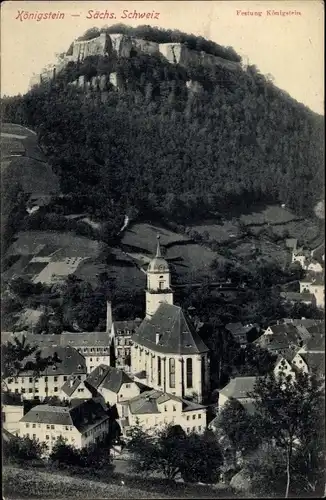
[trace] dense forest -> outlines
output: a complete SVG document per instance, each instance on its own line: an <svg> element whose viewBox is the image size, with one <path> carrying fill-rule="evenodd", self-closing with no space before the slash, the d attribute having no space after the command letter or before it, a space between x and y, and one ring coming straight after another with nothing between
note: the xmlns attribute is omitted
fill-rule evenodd
<svg viewBox="0 0 326 500"><path fill-rule="evenodd" d="M277 88L253 66L233 72L219 66L212 68L201 66L182 67L168 63L159 56L142 55L118 60L100 56L89 57L79 64L71 62L52 82L36 86L25 95L2 99L2 112L5 121L20 123L36 130L41 144L55 172L60 178L62 191L76 205L80 200L93 218L100 220L113 220L118 213L156 213L166 219L182 223L220 213L228 213L232 207L240 208L249 207L256 202L284 203L298 214L311 215L315 204L323 196L321 179L323 174L323 117L317 115ZM116 71L123 84L119 91L114 91L107 78L106 88L86 92L69 84L83 74L86 81L97 75L109 75L112 71ZM199 82L203 89L199 92L192 92L185 83L191 80Z"/></svg>

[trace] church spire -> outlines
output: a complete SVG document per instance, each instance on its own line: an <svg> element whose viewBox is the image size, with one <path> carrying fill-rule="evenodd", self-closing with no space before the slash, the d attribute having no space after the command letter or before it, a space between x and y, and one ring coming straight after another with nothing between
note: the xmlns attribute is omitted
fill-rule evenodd
<svg viewBox="0 0 326 500"><path fill-rule="evenodd" d="M160 242L160 236L161 235L157 234L157 244L156 257L160 258L162 257L161 253Z"/></svg>

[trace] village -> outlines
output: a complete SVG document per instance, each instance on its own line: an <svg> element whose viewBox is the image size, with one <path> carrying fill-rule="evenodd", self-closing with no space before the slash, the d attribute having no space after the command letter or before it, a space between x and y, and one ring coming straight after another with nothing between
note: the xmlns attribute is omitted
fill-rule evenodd
<svg viewBox="0 0 326 500"><path fill-rule="evenodd" d="M115 407L119 442L127 440L131 429L137 425L150 432L167 424L180 427L187 433L203 433L207 428L214 429L218 426L219 414L228 400L236 400L250 413L254 412L254 401L248 395L253 389L258 377L243 376L231 379L227 385L219 389L215 415L211 411L210 373L215 367L210 365L209 350L200 337L200 327L194 325L188 313L174 304L169 264L162 256L159 235L156 254L147 267L146 318L132 321L114 321L111 304L107 303L106 330L97 332L63 332L59 334L42 335L27 331L2 333L2 345L17 340L40 348L43 357L56 355L61 362L46 367L43 371L25 371L3 379L2 423L9 436L28 437L45 442L49 454L59 436L79 449L94 443L112 432L112 413L107 410ZM254 343L274 354L277 358L273 369L276 378L280 373L294 376L299 371L324 377L325 354L323 321L303 318L283 319L256 334ZM312 254L294 247L292 253L292 262L298 262L307 273L300 283L300 292L291 294L290 300L313 302L320 308L324 308L323 264L324 256L322 247ZM247 345L247 334L254 325L226 324L241 349ZM117 456L122 451L118 444L114 449ZM57 402L51 406L51 399Z"/></svg>

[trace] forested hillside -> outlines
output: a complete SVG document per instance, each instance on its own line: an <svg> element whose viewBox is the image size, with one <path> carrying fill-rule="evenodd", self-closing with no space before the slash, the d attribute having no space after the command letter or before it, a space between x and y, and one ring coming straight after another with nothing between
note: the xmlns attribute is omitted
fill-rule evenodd
<svg viewBox="0 0 326 500"><path fill-rule="evenodd" d="M138 214L153 212L180 223L197 220L211 214L228 212L232 208L248 207L256 202L285 204L298 214L311 215L315 204L322 197L323 159L323 119L278 89L253 66L235 72L219 67L211 68L195 66L186 68L170 64L158 56L141 55L127 59L115 59L99 56L88 57L80 64L71 63L50 83L35 87L25 95L1 100L4 120L30 126L38 132L40 142L55 172L60 178L62 192L81 202L76 209L87 210L96 220L113 219L115 213L130 211ZM87 94L81 89L67 85L83 74L87 80L96 75L109 75L114 70L123 82L123 87L117 92L107 83L105 103L102 98L103 90L95 90ZM190 81L199 81L202 86L201 92L191 92L185 83Z"/></svg>

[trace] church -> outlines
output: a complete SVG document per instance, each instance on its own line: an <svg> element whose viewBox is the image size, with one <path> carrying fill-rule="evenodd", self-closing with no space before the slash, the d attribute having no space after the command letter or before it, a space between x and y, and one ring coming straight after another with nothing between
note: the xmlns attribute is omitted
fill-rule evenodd
<svg viewBox="0 0 326 500"><path fill-rule="evenodd" d="M207 397L209 389L209 350L201 339L187 314L181 307L174 305L170 271L168 263L162 256L160 244L160 239L158 235L156 254L149 264L147 270L146 307L146 316L132 337L131 354L131 371L133 376L141 382L154 389L181 398L191 399L201 404Z"/></svg>

